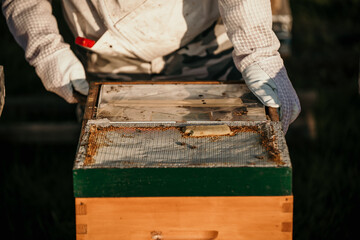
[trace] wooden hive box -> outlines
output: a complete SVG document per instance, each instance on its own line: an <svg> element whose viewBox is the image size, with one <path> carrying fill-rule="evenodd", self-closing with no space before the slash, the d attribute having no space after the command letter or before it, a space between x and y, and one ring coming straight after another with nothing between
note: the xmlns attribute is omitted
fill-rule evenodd
<svg viewBox="0 0 360 240"><path fill-rule="evenodd" d="M264 108L250 92L244 84L211 82L191 83L111 83L93 82L90 87L78 149L73 170L74 190L76 209L76 239L110 239L197 240L214 239L221 240L230 239L292 239L292 170L286 143L279 123L267 120ZM224 127L230 131L207 135L196 136L196 130L184 131L195 126L210 129Z"/></svg>

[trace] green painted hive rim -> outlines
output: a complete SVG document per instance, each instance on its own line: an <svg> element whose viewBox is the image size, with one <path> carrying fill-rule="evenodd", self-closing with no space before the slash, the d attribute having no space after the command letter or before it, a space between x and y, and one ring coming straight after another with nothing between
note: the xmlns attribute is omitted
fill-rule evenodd
<svg viewBox="0 0 360 240"><path fill-rule="evenodd" d="M154 197L207 196L286 196L292 194L292 172L291 167L280 167L276 168L260 167L251 167L227 168L134 168L124 169L118 168L96 169L73 169L74 196L78 198L89 197Z"/></svg>

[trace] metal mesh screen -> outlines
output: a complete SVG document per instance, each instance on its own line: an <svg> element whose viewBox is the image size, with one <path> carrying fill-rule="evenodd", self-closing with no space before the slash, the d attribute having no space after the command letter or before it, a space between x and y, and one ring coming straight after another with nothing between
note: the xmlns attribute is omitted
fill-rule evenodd
<svg viewBox="0 0 360 240"><path fill-rule="evenodd" d="M182 125L178 124L144 124L119 124L101 123L94 121L89 121L86 127L85 133L81 141L76 161L75 168L131 168L202 167L263 167L286 166L290 165L286 144L280 130L279 124L260 123L248 122L232 122L227 124L233 127L240 127L253 126L257 127L260 131L242 131L238 132L233 136L218 136L197 138L184 136L181 130ZM269 151L276 151L279 156L276 162ZM268 146L270 143L274 145L271 150ZM266 141L270 138L274 138L272 142Z"/></svg>

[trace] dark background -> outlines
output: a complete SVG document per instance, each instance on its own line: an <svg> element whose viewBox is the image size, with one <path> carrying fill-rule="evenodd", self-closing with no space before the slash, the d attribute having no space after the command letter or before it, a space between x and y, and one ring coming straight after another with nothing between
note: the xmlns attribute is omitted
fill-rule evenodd
<svg viewBox="0 0 360 240"><path fill-rule="evenodd" d="M360 199L360 178L359 171L360 149L360 101L358 80L359 76L360 44L360 0L290 0L293 18L292 55L284 61L293 84L299 95L303 110L299 118L291 126L286 136L293 166L294 220L294 240L317 239L356 239ZM4 65L6 86L6 104L0 120L0 175L1 181L0 210L3 221L1 225L3 235L9 234L7 239L75 239L74 202L72 187L72 170L80 129L80 125L76 117L76 105L68 104L54 94L45 91L33 68L28 65L24 59L24 53L11 36L6 26L4 18L0 16L0 65ZM62 19L59 1L54 1L54 14L58 16L60 30L68 43L74 40Z"/></svg>

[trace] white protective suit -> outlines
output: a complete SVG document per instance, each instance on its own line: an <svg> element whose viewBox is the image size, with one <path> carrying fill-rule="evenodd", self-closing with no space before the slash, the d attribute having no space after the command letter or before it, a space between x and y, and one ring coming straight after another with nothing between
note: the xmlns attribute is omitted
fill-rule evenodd
<svg viewBox="0 0 360 240"><path fill-rule="evenodd" d="M137 64L120 67L115 71L126 73L138 72L150 74L161 72L163 66L162 57L184 46L213 24L221 16L226 29L227 36L222 36L223 41L230 41L233 46L233 59L237 68L242 74L251 91L267 106L276 107L281 107L281 119L285 133L289 124L296 119L300 111L300 103L289 79L278 51L280 44L272 29L272 19L270 1L266 0L150 0L62 0L65 17L74 35L95 40L95 45L89 50L99 55L109 56L136 60ZM51 2L47 0L3 0L2 9L10 30L17 41L25 51L25 56L27 60L35 69L47 90L55 92L69 102L77 102L73 95L73 89L83 94L87 94L88 88L84 68L59 33L56 20L52 13Z"/></svg>

